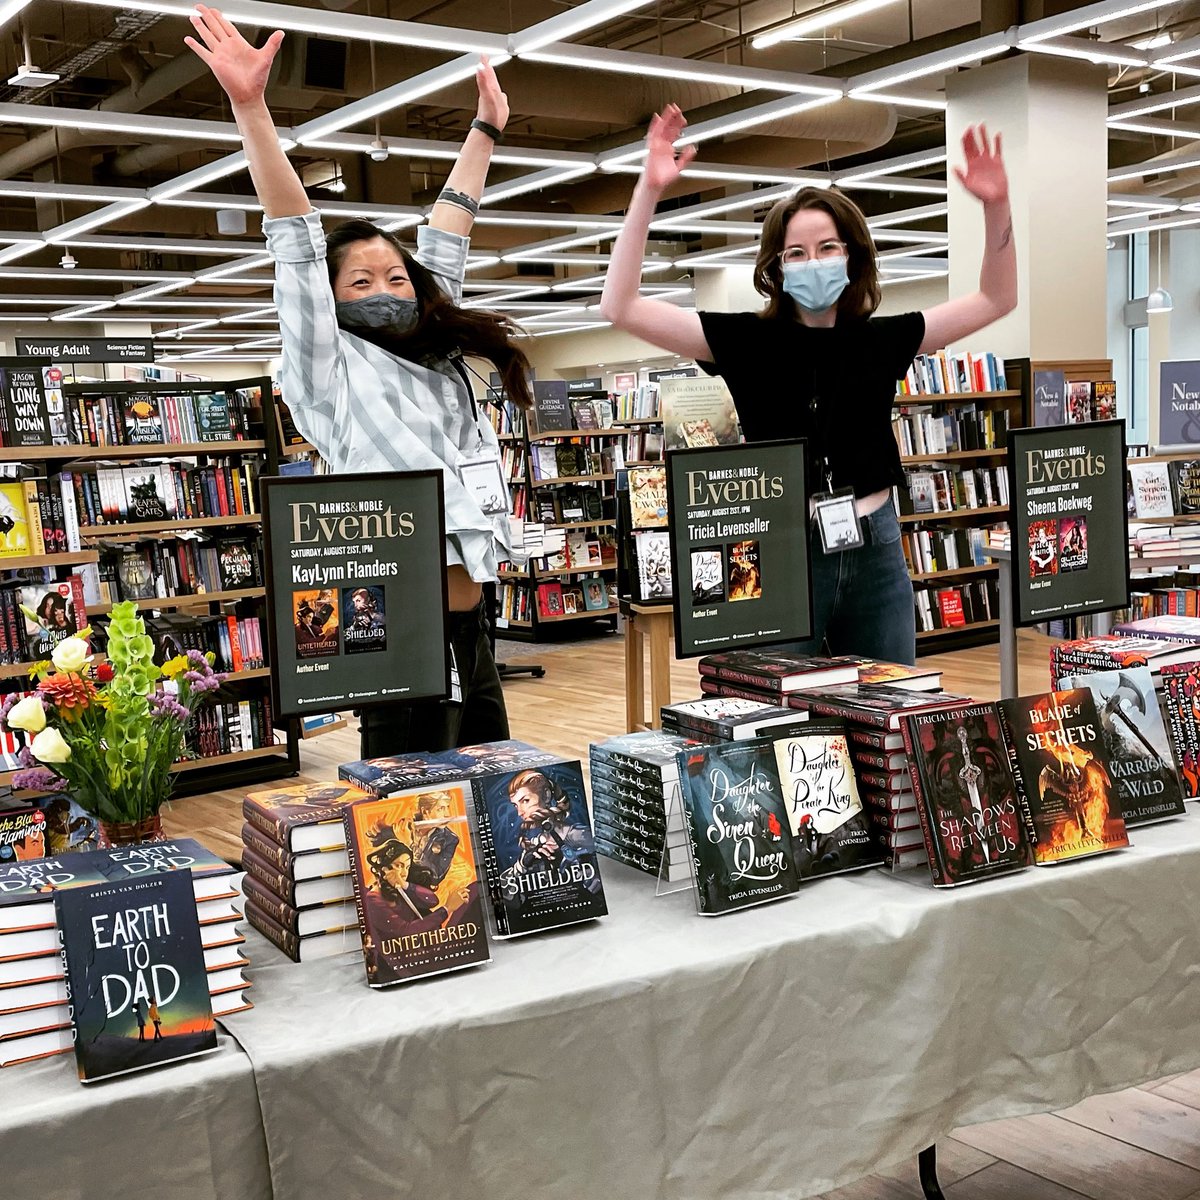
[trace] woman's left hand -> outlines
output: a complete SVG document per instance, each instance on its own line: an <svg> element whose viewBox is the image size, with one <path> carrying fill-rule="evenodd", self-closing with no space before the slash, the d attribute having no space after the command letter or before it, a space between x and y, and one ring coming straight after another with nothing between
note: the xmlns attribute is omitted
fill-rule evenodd
<svg viewBox="0 0 1200 1200"><path fill-rule="evenodd" d="M965 160L965 169L956 167L953 173L964 188L983 203L988 205L1008 198L1008 179L1002 156L1002 138L998 133L990 145L985 125L969 126L963 135L962 144Z"/></svg>
<svg viewBox="0 0 1200 1200"><path fill-rule="evenodd" d="M494 70L485 56L476 72L476 77L479 94L477 117L501 131L505 128L509 114L509 107L507 97L500 87Z"/></svg>

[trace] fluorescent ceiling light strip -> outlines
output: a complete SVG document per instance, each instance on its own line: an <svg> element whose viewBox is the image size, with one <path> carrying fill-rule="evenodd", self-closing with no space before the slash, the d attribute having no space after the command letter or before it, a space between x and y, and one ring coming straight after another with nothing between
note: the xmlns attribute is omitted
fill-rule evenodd
<svg viewBox="0 0 1200 1200"><path fill-rule="evenodd" d="M561 167L591 164L594 156L577 152L501 146L494 149L490 161L498 164L549 167ZM430 139L384 138L389 155L397 157L427 158L452 161L458 159L463 143L455 141L441 141ZM375 148L373 135L352 133L343 131L334 135L313 137L305 134L301 142L306 148L335 150L350 153L369 153Z"/></svg>
<svg viewBox="0 0 1200 1200"><path fill-rule="evenodd" d="M262 205L256 200L245 197L213 193L190 195L185 194L158 200L155 202L165 207L199 208L208 211L215 211L221 209L233 209L249 212L262 212Z"/></svg>
<svg viewBox="0 0 1200 1200"><path fill-rule="evenodd" d="M1106 178L1109 184L1130 179L1142 178L1148 175L1168 173L1200 167L1200 157L1182 157L1174 159L1166 159L1152 160L1111 171Z"/></svg>
<svg viewBox="0 0 1200 1200"><path fill-rule="evenodd" d="M796 40L808 34L827 29L830 25L874 12L898 2L898 0L845 0L844 3L831 4L804 14L798 18L753 37L750 42L754 49L764 49L784 41Z"/></svg>
<svg viewBox="0 0 1200 1200"><path fill-rule="evenodd" d="M220 256L243 255L253 249L253 243L225 242L205 239L162 239L127 237L116 235L95 235L90 237L63 236L51 234L46 238L52 245L69 245L74 247Z"/></svg>
<svg viewBox="0 0 1200 1200"><path fill-rule="evenodd" d="M1112 45L1080 38L1065 38L1058 40L1019 41L1016 48L1022 51L1083 60L1098 64L1108 64L1138 68L1145 68L1150 65L1148 57L1119 45Z"/></svg>
<svg viewBox="0 0 1200 1200"><path fill-rule="evenodd" d="M534 294L545 290L544 286L525 286L517 287L513 281L477 281L465 280L462 289L467 293L495 293L510 292L514 295Z"/></svg>
<svg viewBox="0 0 1200 1200"><path fill-rule="evenodd" d="M51 181L43 182L5 180L0 182L0 196L41 200L58 200L103 203L146 198L144 190L132 188L110 187L65 184Z"/></svg>
<svg viewBox="0 0 1200 1200"><path fill-rule="evenodd" d="M115 307L115 301L107 300L65 310L51 314L54 320L67 320L82 317L92 313L111 310Z"/></svg>
<svg viewBox="0 0 1200 1200"><path fill-rule="evenodd" d="M1142 121L1132 120L1112 121L1108 123L1108 128L1185 139L1200 139L1200 125L1168 121L1160 121L1149 118Z"/></svg>
<svg viewBox="0 0 1200 1200"><path fill-rule="evenodd" d="M1152 113L1184 106L1200 102L1200 85L1144 97L1113 106L1108 111L1108 120L1110 124L1117 120L1147 115Z"/></svg>
<svg viewBox="0 0 1200 1200"><path fill-rule="evenodd" d="M948 195L948 185L942 181L893 176L885 176L877 179L848 182L838 185L847 190L871 190L936 195Z"/></svg>
<svg viewBox="0 0 1200 1200"><path fill-rule="evenodd" d="M818 95L840 96L842 89L825 79L751 67L740 67L717 63L581 45L559 44L521 55L526 60L601 71L696 81L732 87Z"/></svg>
<svg viewBox="0 0 1200 1200"><path fill-rule="evenodd" d="M221 141L240 143L242 137L233 123L131 113L103 109L75 108L9 103L0 103L0 124L30 125L139 134L167 138L182 138L204 142Z"/></svg>
<svg viewBox="0 0 1200 1200"><path fill-rule="evenodd" d="M611 322L601 321L592 323L566 327L562 329L551 329L535 331L526 336L532 337L540 337L601 329L611 326Z"/></svg>
<svg viewBox="0 0 1200 1200"><path fill-rule="evenodd" d="M186 273L124 270L111 270L99 271L82 268L66 271L58 267L0 267L0 278L18 279L34 281L41 280L53 280L55 285L79 281L126 282L138 284L149 282L165 282L169 280L183 280L185 285L192 283L192 276Z"/></svg>
<svg viewBox="0 0 1200 1200"><path fill-rule="evenodd" d="M948 274L948 268L946 271L934 272L916 272L894 276L881 275L879 282L881 286L886 286L911 282L923 281L938 278L945 278Z"/></svg>
<svg viewBox="0 0 1200 1200"><path fill-rule="evenodd" d="M480 255L467 258L464 270L468 272L498 265L501 261L500 257L495 255Z"/></svg>
<svg viewBox="0 0 1200 1200"><path fill-rule="evenodd" d="M251 310L223 316L219 318L221 323L229 323L239 321L248 321L260 318L269 318L273 320L277 320L275 304L260 306Z"/></svg>
<svg viewBox="0 0 1200 1200"><path fill-rule="evenodd" d="M924 220L945 217L948 213L948 204L932 204L876 215L868 218L867 224L870 228L899 226Z"/></svg>
<svg viewBox="0 0 1200 1200"><path fill-rule="evenodd" d="M149 189L151 200L156 203L202 186L207 183L239 172L247 168L246 155L241 151L185 173L173 180ZM296 144L289 140L280 140L280 146L285 152Z"/></svg>
<svg viewBox="0 0 1200 1200"><path fill-rule="evenodd" d="M1173 40L1170 34L1166 33L1162 33L1131 43L1132 49L1143 50L1154 50L1173 45Z"/></svg>
<svg viewBox="0 0 1200 1200"><path fill-rule="evenodd" d="M41 247L35 243L19 243L0 250L0 264L10 262L33 253Z"/></svg>
<svg viewBox="0 0 1200 1200"><path fill-rule="evenodd" d="M220 280L224 281L229 277L244 271L249 271L261 266L274 262L269 254L255 255L238 263L227 264L206 268L196 272L194 278L197 283L209 282L215 280ZM272 278L266 278L262 282L272 282Z"/></svg>
<svg viewBox="0 0 1200 1200"><path fill-rule="evenodd" d="M22 324L37 323L49 323L56 319L46 315L35 315L24 313L4 314L0 312L0 321L5 321L18 322Z"/></svg>
<svg viewBox="0 0 1200 1200"><path fill-rule="evenodd" d="M231 308L241 310L259 310L264 306L258 301L232 299L220 297L212 298L175 298L154 300L155 306L186 308ZM115 300L115 304L123 307L141 304L154 295L154 291L149 289L142 295L126 294ZM162 285L169 289L178 285Z"/></svg>
<svg viewBox="0 0 1200 1200"><path fill-rule="evenodd" d="M1153 62L1155 66L1164 69L1168 69L1169 65L1200 55L1200 36L1183 40L1153 56Z"/></svg>
<svg viewBox="0 0 1200 1200"><path fill-rule="evenodd" d="M54 245L78 235L124 217L149 206L149 200L139 199L108 205L91 213L56 226L45 233L45 241Z"/></svg>
<svg viewBox="0 0 1200 1200"><path fill-rule="evenodd" d="M0 26L4 25L27 7L31 0L6 0L0 4Z"/></svg>
<svg viewBox="0 0 1200 1200"><path fill-rule="evenodd" d="M1110 228L1108 232L1109 236L1125 236L1144 232L1150 233L1162 230L1200 225L1200 216L1192 218L1178 218L1154 222L1146 222L1129 228Z"/></svg>
<svg viewBox="0 0 1200 1200"><path fill-rule="evenodd" d="M599 26L650 4L651 0L586 0L569 10L537 23L509 37L508 42L509 52L516 57L560 41L567 41L581 32Z"/></svg>
<svg viewBox="0 0 1200 1200"><path fill-rule="evenodd" d="M946 164L948 157L947 151L918 152L881 161L869 165L865 168L853 168L845 172L835 172L833 177L836 184L842 185L926 166Z"/></svg>
<svg viewBox="0 0 1200 1200"><path fill-rule="evenodd" d="M749 208L766 207L793 193L795 189L788 185L779 185L727 198L704 202L678 210L667 216L655 218L656 228L663 229L675 228L679 224L685 224L698 218L705 218L715 214Z"/></svg>
<svg viewBox="0 0 1200 1200"><path fill-rule="evenodd" d="M948 253L947 243L938 242L921 242L916 244L906 245L901 248L881 252L877 254L877 261L887 265L881 266L881 270L897 270L896 262L899 260L906 265L910 262L930 256L939 256Z"/></svg>
<svg viewBox="0 0 1200 1200"><path fill-rule="evenodd" d="M537 243L532 243L505 251L499 256L501 261L510 262L518 262L528 258L535 258L546 252L568 249L577 246L594 245L607 239L615 238L620 233L620 229L607 228L602 230L594 230L570 237L552 239Z"/></svg>
<svg viewBox="0 0 1200 1200"><path fill-rule="evenodd" d="M878 243L917 244L948 244L949 234L930 231L904 231L884 228L871 230L873 240Z"/></svg>
<svg viewBox="0 0 1200 1200"><path fill-rule="evenodd" d="M675 261L675 265L686 268L703 262L739 258L756 255L760 243L754 242L717 250L701 251L679 257Z"/></svg>
<svg viewBox="0 0 1200 1200"><path fill-rule="evenodd" d="M1019 41L1024 42L1041 41L1046 39L1079 31L1171 5L1178 0L1108 0L1088 5L1061 14L1040 19L1021 26L1017 30Z"/></svg>
<svg viewBox="0 0 1200 1200"><path fill-rule="evenodd" d="M152 297L160 297L164 294L190 285L192 280L167 282L137 289L114 298L115 304L119 306L140 304ZM158 299L155 303L169 305L177 305L191 303L185 300L166 300Z"/></svg>
<svg viewBox="0 0 1200 1200"><path fill-rule="evenodd" d="M710 234L722 234L730 236L756 236L762 231L758 222L747 222L712 220L698 220L686 223L678 223L664 228L672 232ZM650 230L658 229L659 222L651 222Z"/></svg>
<svg viewBox="0 0 1200 1200"><path fill-rule="evenodd" d="M99 297L76 296L66 295L49 295L33 296L8 294L0 296L0 307L24 306L41 307L53 307L65 304L70 305L89 304L104 305L113 303L110 299Z"/></svg>
<svg viewBox="0 0 1200 1200"><path fill-rule="evenodd" d="M828 95L814 98L808 97L801 99L783 98L711 120L689 125L682 136L676 140L676 146L682 147L743 130L778 119L827 105L840 97Z"/></svg>
<svg viewBox="0 0 1200 1200"><path fill-rule="evenodd" d="M1110 207L1127 208L1154 211L1174 211L1181 207L1181 202L1165 197L1117 195L1110 194L1106 202Z"/></svg>
<svg viewBox="0 0 1200 1200"><path fill-rule="evenodd" d="M549 169L515 179L486 189L480 201L481 205L487 205L519 195L548 188L590 175L594 172L594 166L583 166L567 170Z"/></svg>
<svg viewBox="0 0 1200 1200"><path fill-rule="evenodd" d="M948 107L948 101L943 98L932 96L908 96L876 91L862 93L854 97L860 100L886 104L902 107L908 107L938 111L946 111Z"/></svg>
<svg viewBox="0 0 1200 1200"><path fill-rule="evenodd" d="M551 212L545 213L527 212L481 211L475 219L475 225L488 225L518 227L561 227L574 228L621 229L624 219L618 216L584 215Z"/></svg>
<svg viewBox="0 0 1200 1200"><path fill-rule="evenodd" d="M888 67L854 76L847 81L848 95L854 97L864 92L883 90L916 78L947 72L955 68L1003 53L1012 47L1011 35L1006 31L985 36L960 45L909 60L895 67Z"/></svg>
<svg viewBox="0 0 1200 1200"><path fill-rule="evenodd" d="M789 184L793 186L809 186L828 187L831 182L830 177L824 174L776 167L765 168L693 162L685 169L687 178L722 180L738 182ZM640 162L610 160L600 162L600 170L606 173L639 175L642 169Z"/></svg>
<svg viewBox="0 0 1200 1200"><path fill-rule="evenodd" d="M222 6L222 13L237 25L308 32L325 37L338 37L356 41L381 42L479 54L499 55L505 53L506 41L503 35L341 12L327 12L294 6L245 0L230 0ZM193 5L174 0L128 0L74 0L74 2L97 6L188 17L195 11Z"/></svg>

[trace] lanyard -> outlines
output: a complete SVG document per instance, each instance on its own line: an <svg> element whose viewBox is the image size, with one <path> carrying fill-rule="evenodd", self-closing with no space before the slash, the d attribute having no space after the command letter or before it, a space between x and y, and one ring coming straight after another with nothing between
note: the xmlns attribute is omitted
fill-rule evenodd
<svg viewBox="0 0 1200 1200"><path fill-rule="evenodd" d="M816 474L823 478L826 492L833 493L832 470L828 454L829 434L828 406L822 400L819 393L816 363L813 363L811 371L810 397L808 401L808 408L810 416L810 462L817 469Z"/></svg>

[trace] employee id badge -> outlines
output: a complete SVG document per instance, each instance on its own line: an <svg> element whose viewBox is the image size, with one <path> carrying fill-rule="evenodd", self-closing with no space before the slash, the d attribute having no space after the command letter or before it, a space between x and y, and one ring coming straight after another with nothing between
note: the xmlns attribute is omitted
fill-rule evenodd
<svg viewBox="0 0 1200 1200"><path fill-rule="evenodd" d="M511 498L508 484L497 454L481 453L471 457L461 457L457 465L458 473L462 482L485 515L508 514L511 509Z"/></svg>
<svg viewBox="0 0 1200 1200"><path fill-rule="evenodd" d="M864 540L852 488L824 493L815 499L814 509L822 546L825 553L835 553L864 546Z"/></svg>

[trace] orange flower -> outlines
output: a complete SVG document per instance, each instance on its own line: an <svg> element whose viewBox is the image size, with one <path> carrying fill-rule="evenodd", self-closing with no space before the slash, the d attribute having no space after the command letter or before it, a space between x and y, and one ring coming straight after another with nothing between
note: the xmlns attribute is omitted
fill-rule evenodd
<svg viewBox="0 0 1200 1200"><path fill-rule="evenodd" d="M39 691L56 710L61 718L69 722L74 722L97 696L97 690L90 680L79 674L68 674L60 672L41 681Z"/></svg>

